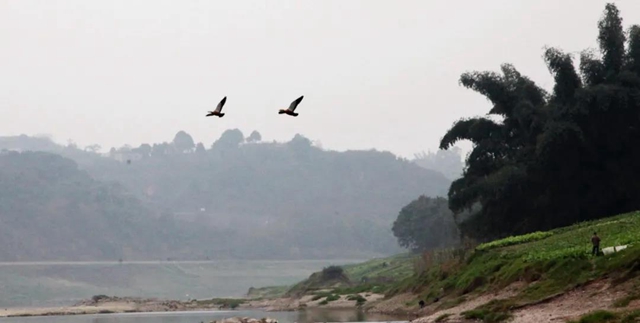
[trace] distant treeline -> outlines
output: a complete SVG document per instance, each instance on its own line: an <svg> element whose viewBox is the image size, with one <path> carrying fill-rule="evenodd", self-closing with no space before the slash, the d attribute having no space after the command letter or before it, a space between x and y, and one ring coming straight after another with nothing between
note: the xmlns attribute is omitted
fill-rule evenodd
<svg viewBox="0 0 640 323"><path fill-rule="evenodd" d="M0 260L153 258L157 259L276 258L285 259L354 258L385 255L400 251L390 228L399 210L418 195L444 196L451 181L441 173L423 168L408 160L375 150L338 152L321 149L299 134L288 142L263 142L256 131L246 137L237 128L227 131L209 147L197 143L184 131L177 133L173 141L113 149L105 156L98 153L100 147L92 146L81 149L71 143L65 146L58 145L47 139L24 136L0 138L1 155L0 208L4 243L0 244ZM45 151L50 153L18 153L7 150Z"/></svg>

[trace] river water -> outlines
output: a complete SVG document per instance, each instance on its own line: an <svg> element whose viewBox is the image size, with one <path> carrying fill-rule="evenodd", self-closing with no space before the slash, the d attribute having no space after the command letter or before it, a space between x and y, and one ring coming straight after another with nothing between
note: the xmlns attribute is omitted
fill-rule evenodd
<svg viewBox="0 0 640 323"><path fill-rule="evenodd" d="M232 260L216 260L218 261L182 262L152 261L124 262L58 262L22 263L0 263L0 308L27 307L46 307L69 306L81 300L90 298L94 295L104 294L110 296L153 297L163 299L185 300L190 299L204 299L218 297L242 297L250 287L256 287L294 284L326 266L353 263L361 260L318 260L278 261L256 260L252 261Z"/></svg>
<svg viewBox="0 0 640 323"><path fill-rule="evenodd" d="M388 322L401 321L407 318L400 318L377 314L371 314L360 311L352 310L317 309L309 309L298 312L267 312L255 310L239 311L174 312L147 313L106 314L92 315L58 316L8 318L0 319L0 323L202 323L208 323L212 321L237 316L258 318L269 317L277 319L281 323L339 322Z"/></svg>

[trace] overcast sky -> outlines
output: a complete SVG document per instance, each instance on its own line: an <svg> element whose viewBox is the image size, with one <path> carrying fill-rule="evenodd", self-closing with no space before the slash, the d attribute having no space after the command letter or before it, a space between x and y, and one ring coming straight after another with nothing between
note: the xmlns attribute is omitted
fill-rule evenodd
<svg viewBox="0 0 640 323"><path fill-rule="evenodd" d="M114 1L62 0L56 1L0 0L0 135L51 134L56 142L66 143L70 138L82 146L96 143L106 147L170 141L178 130L184 130L208 147L225 129L238 128L247 135L257 129L266 140L289 141L297 132L322 143L325 148L339 150L377 148L410 158L416 152L437 148L440 139L456 119L486 114L490 106L483 97L458 85L459 74L471 70L498 70L501 63L509 62L548 90L553 83L541 58L544 45L557 46L572 53L596 45L597 24L607 0L470 0L466 1L390 0L263 0L187 1L131 0ZM640 21L640 0L617 0L626 27ZM276 114L299 95L304 95L297 118ZM223 119L203 117L223 96L228 96Z"/></svg>

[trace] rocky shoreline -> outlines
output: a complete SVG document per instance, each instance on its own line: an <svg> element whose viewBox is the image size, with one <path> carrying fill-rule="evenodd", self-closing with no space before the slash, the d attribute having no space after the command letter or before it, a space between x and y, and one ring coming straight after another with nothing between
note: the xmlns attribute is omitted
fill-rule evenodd
<svg viewBox="0 0 640 323"><path fill-rule="evenodd" d="M69 315L98 314L125 313L156 312L191 311L196 311L217 310L224 309L224 307L214 302L200 301L195 300L186 302L173 300L164 300L152 298L122 297L110 297L104 296L98 297L94 296L92 299L84 300L71 306L57 307L31 308L12 308L0 310L0 317L50 316Z"/></svg>
<svg viewBox="0 0 640 323"><path fill-rule="evenodd" d="M212 323L278 323L278 321L274 319L266 317L261 319L252 318L246 317L233 317L221 320L216 320L209 322Z"/></svg>
<svg viewBox="0 0 640 323"><path fill-rule="evenodd" d="M462 312L469 310L495 299L505 299L511 297L522 287L518 282L498 292L470 296L468 300L442 310L436 302L421 309L415 302L415 294L402 294L386 299L381 294L363 294L367 301L360 304L344 296L329 302L323 302L310 294L299 298L255 299L219 299L180 301L149 298L117 297L95 297L68 307L44 308L0 309L0 317L48 316L94 314L145 312L207 311L232 310L262 310L266 312L281 311L294 311L308 309L346 310L360 308L370 314L380 314L398 318L402 317L406 321L418 323L430 323L437 322L446 315L448 323L461 322L471 322L463 317ZM610 308L615 300L626 295L625 286L619 286L612 288L603 280L574 290L542 304L528 306L527 308L514 311L514 322L548 322L574 319L587 312L601 308ZM257 319L237 316L219 321L214 321L210 323L279 323L269 318ZM588 301L597 294L602 302L598 304ZM630 303L629 308L640 308L640 301ZM229 301L233 301L231 307Z"/></svg>
<svg viewBox="0 0 640 323"><path fill-rule="evenodd" d="M259 309L266 311L293 311L308 308L348 309L355 309L359 307L367 308L383 299L384 295L380 294L366 293L360 293L360 297L365 300L362 306L358 304L358 301L354 299L350 299L348 295L342 295L337 299L330 302L325 302L320 298L315 297L315 295L307 295L297 298L280 298L260 300L249 300L241 305L242 308Z"/></svg>
<svg viewBox="0 0 640 323"><path fill-rule="evenodd" d="M151 298L125 297L111 297L102 295L81 301L71 306L36 308L18 308L0 309L0 317L52 316L94 314L129 313L157 312L194 311L235 310L262 310L267 312L282 311L294 311L309 308L348 309L354 309L359 306L356 300L349 300L345 295L334 301L323 303L320 299L315 299L312 295L299 298L283 298L259 300L247 299L213 299L182 301ZM375 303L385 296L378 294L363 294L362 297L370 304Z"/></svg>

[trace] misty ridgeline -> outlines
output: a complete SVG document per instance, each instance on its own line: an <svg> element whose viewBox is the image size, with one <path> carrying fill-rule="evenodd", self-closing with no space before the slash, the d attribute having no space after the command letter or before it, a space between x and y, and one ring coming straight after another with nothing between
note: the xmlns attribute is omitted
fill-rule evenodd
<svg viewBox="0 0 640 323"><path fill-rule="evenodd" d="M391 228L400 210L419 196L445 196L452 179L462 173L462 162L459 152L443 151L417 155L412 162L389 153L372 150L339 152L324 150L299 134L288 142L264 142L256 130L245 138L241 131L234 129L227 131L209 147L194 142L190 135L180 130L170 142L113 148L106 154L100 154L97 144L80 149L74 144L61 145L42 137L17 136L0 138L0 212L3 224L0 228L0 261L71 260L141 260L270 259L303 259L358 258L387 255L402 251Z"/></svg>

